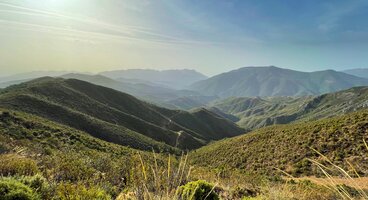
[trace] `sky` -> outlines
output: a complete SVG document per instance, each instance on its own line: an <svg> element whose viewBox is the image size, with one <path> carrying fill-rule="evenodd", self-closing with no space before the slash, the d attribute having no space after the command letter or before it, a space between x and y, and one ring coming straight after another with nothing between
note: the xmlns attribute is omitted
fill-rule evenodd
<svg viewBox="0 0 368 200"><path fill-rule="evenodd" d="M328 69L342 70L352 68L368 68L368 0L195 0L0 0L0 77L11 74L39 70L95 72L122 69L140 68L161 69L194 69L207 75L212 75L246 66L276 66L304 71L312 71Z"/></svg>

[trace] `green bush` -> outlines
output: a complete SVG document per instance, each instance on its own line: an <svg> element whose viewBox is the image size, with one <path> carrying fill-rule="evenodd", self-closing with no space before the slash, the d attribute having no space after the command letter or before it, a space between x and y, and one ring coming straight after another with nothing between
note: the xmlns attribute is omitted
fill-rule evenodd
<svg viewBox="0 0 368 200"><path fill-rule="evenodd" d="M53 173L53 177L54 176L56 181L66 181L75 182L83 181L92 180L97 172L91 165L90 161L87 156L83 159L82 155L70 152L70 153L64 155L60 155L54 162L55 167Z"/></svg>
<svg viewBox="0 0 368 200"><path fill-rule="evenodd" d="M49 183L42 175L38 174L34 176L26 176L15 178L19 181L27 186L28 186L34 191L38 193L42 198L43 199L52 199L54 187L51 185Z"/></svg>
<svg viewBox="0 0 368 200"><path fill-rule="evenodd" d="M5 176L11 176L18 175L31 176L36 174L40 171L39 170L35 161L31 159L27 158L14 154L1 154L0 157L0 175Z"/></svg>
<svg viewBox="0 0 368 200"><path fill-rule="evenodd" d="M35 200L40 199L38 195L29 187L19 181L13 179L5 178L7 179L2 178L4 179L0 179L0 199L5 200Z"/></svg>
<svg viewBox="0 0 368 200"><path fill-rule="evenodd" d="M84 185L80 184L63 183L59 184L56 190L56 199L91 199L106 200L110 200L111 198L105 191L99 188L95 187L87 188Z"/></svg>
<svg viewBox="0 0 368 200"><path fill-rule="evenodd" d="M214 186L211 184L203 180L200 180L196 181L190 182L185 185L179 187L177 191L177 195L179 199L184 200L205 200L203 199L210 200L218 200L219 198L218 193L217 195L214 191Z"/></svg>
<svg viewBox="0 0 368 200"><path fill-rule="evenodd" d="M108 200L112 199L105 191L99 188L95 187L87 188L84 185L80 184L62 183L60 184L59 184L56 190L56 195L55 199L66 200L76 200L85 199L104 200Z"/></svg>

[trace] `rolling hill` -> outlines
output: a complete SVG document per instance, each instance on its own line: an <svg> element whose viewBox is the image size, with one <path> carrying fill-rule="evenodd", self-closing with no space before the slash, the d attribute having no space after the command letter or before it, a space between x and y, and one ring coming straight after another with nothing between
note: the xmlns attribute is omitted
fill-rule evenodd
<svg viewBox="0 0 368 200"><path fill-rule="evenodd" d="M205 80L194 83L189 88L204 95L217 95L221 97L229 97L234 96L238 97L267 96L295 96L316 95L350 88L356 86L363 86L368 85L368 79L362 78L331 70L312 72L303 72L280 68L271 66L272 67L245 67L215 76Z"/></svg>
<svg viewBox="0 0 368 200"><path fill-rule="evenodd" d="M132 96L115 90L74 79L66 79L45 77L21 84L9 87L3 90L0 95L0 107L22 111L34 114L48 119L86 132L98 138L111 142L140 149L147 150L154 148L163 151L172 151L173 147L177 147L183 149L191 149L200 147L210 141L241 134L244 131L231 122L211 112L198 112L200 111L188 112L161 108L139 100ZM213 124L217 125L216 130L208 124Z"/></svg>
<svg viewBox="0 0 368 200"><path fill-rule="evenodd" d="M110 78L123 80L128 81L129 79L134 82L138 82L145 83L150 82L155 84L164 86L175 89L182 89L186 87L195 82L206 79L206 76L194 70L182 69L184 70L162 70L162 71L146 69L130 69L126 70L120 70L103 72L99 73Z"/></svg>
<svg viewBox="0 0 368 200"><path fill-rule="evenodd" d="M234 97L213 103L211 106L225 113L235 116L239 118L238 125L248 130L250 130L274 124L285 124L297 121L307 121L314 120L336 116L366 108L368 107L368 87L355 87L350 89L332 93L325 94L317 96L295 97L269 97L265 98L257 97Z"/></svg>
<svg viewBox="0 0 368 200"><path fill-rule="evenodd" d="M295 176L304 176L321 175L321 171L307 159L314 159L326 165L328 164L318 152L324 155L334 163L353 174L354 172L347 162L348 160L354 167L358 174L364 175L368 175L367 151L363 139L367 140L368 114L368 110L364 110L345 115L317 121L296 123L285 125L279 125L271 126L256 130L250 133L236 137L215 142L192 152L190 157L194 164L215 169L233 170L235 169L250 173L259 173L274 174L281 170Z"/></svg>

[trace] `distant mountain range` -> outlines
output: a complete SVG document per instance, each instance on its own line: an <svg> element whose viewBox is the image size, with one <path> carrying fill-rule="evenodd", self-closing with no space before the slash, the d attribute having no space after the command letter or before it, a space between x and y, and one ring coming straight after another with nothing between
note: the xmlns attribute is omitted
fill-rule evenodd
<svg viewBox="0 0 368 200"><path fill-rule="evenodd" d="M132 80L130 81L145 83L150 82L158 85L165 86L171 88L178 89L182 89L190 85L195 82L206 79L206 76L194 70L190 70L186 69L182 70L162 70L162 71L146 69L130 69L126 70L121 70L102 72L100 74L110 78L124 80L122 81L127 81Z"/></svg>
<svg viewBox="0 0 368 200"><path fill-rule="evenodd" d="M139 149L148 150L153 148L159 151L172 151L176 148L187 149L193 149L212 141L241 134L245 131L238 127L232 122L223 118L216 114L204 109L201 109L190 112L166 109L141 101L130 95L108 88L92 84L81 80L45 77L17 85L8 87L0 92L0 107L26 112L57 122L88 133L95 137L114 143ZM96 78L100 80L101 76Z"/></svg>
<svg viewBox="0 0 368 200"><path fill-rule="evenodd" d="M247 130L251 130L274 124L286 124L297 121L308 121L331 117L348 113L368 108L368 87L355 87L350 89L332 93L325 94L317 96L293 97L268 97L264 98L258 97L234 97L219 101L209 104L209 107L213 107L231 116L230 118L223 115L222 116L234 121L231 117L235 117L239 119L236 123Z"/></svg>
<svg viewBox="0 0 368 200"><path fill-rule="evenodd" d="M351 69L342 71L342 72L352 75L359 77L366 78L368 78L368 68L357 68L355 69Z"/></svg>
<svg viewBox="0 0 368 200"><path fill-rule="evenodd" d="M228 97L235 96L239 97L266 96L293 96L316 95L350 88L356 86L363 86L368 85L368 79L358 77L341 72L331 70L312 72L303 72L280 68L271 66L272 67L248 67L242 68L218 75L202 81L197 82L191 85L189 89L196 91L204 95L217 95L221 97Z"/></svg>
<svg viewBox="0 0 368 200"><path fill-rule="evenodd" d="M134 96L149 102L171 108L176 108L181 105L176 105L174 100L178 98L194 96L201 96L198 92L186 90L177 90L153 84L149 85L149 83L138 83L124 82L120 79L116 80L100 75L91 75L72 73L74 74L66 74L59 77L70 79L76 79L86 81L94 84L103 86L127 93Z"/></svg>
<svg viewBox="0 0 368 200"><path fill-rule="evenodd" d="M330 70L311 72L303 72L275 67L246 67L217 75L213 77L209 78L193 70L165 70L161 71L140 69L121 70L105 72L95 75L89 74L58 72L36 72L26 73L0 79L0 88L4 88L8 86L28 81L45 75L55 77L72 78L82 80L107 87L127 93L149 102L171 109L183 109L188 110L198 107L202 107L215 100L231 97L247 97L298 96L318 95L346 89L357 86L364 86L368 85L368 78L363 78L365 69L357 69L340 72Z"/></svg>

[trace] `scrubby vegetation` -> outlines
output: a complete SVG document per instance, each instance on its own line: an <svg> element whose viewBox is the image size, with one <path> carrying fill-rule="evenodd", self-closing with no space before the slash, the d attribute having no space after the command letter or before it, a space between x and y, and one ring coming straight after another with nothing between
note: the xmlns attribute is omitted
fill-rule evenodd
<svg viewBox="0 0 368 200"><path fill-rule="evenodd" d="M207 182L202 180L200 180L196 181L190 182L185 185L179 187L177 191L177 195L180 200L203 200L207 199L218 200L219 198L218 194L214 193L215 186Z"/></svg>
<svg viewBox="0 0 368 200"><path fill-rule="evenodd" d="M294 176L306 176L317 175L324 176L320 170L308 160L308 158L317 160L325 163L318 152L324 155L337 165L345 169L351 174L355 174L349 163L356 167L356 172L360 175L368 175L368 166L365 161L368 157L363 139L367 139L368 115L368 110L333 118L311 122L266 127L241 136L213 143L200 149L194 151L191 155L191 159L194 164L214 168L228 170L238 169L246 172L250 172L272 174L279 173L280 170L288 173Z"/></svg>
<svg viewBox="0 0 368 200"><path fill-rule="evenodd" d="M207 167L191 166L187 155L179 156L160 153L139 151L93 138L89 134L28 114L6 110L1 110L0 119L0 144L2 151L0 155L0 169L1 195L14 200L14 195L22 195L26 199L168 199L180 199L198 195L202 197L208 195L208 199L243 199L250 199L254 198L263 199L281 199L286 198L291 194L298 199L310 199L314 197L322 199L333 199L340 198L334 191L312 183L306 185L301 182L284 181L280 178L271 179L266 176L251 174L246 174L241 171Z"/></svg>
<svg viewBox="0 0 368 200"><path fill-rule="evenodd" d="M368 175L367 150L368 109L343 116L316 121L266 127L241 136L211 143L205 147L188 152L183 152L171 145L158 142L152 138L126 128L118 122L114 125L110 120L120 116L115 114L132 107L123 107L117 102L104 99L103 95L82 93L80 97L86 95L94 98L89 106L105 109L106 103L112 113L104 112L92 116L93 109L89 107L76 108L81 105L73 99L65 100L46 95L50 92L37 84L50 84L49 79L36 81L34 87L15 86L15 89L6 89L0 97L0 104L14 109L0 108L0 199L102 199L134 200L211 199L324 199L328 200L341 199L368 199L368 188L364 178ZM201 137L216 139L234 136L226 132L238 127L224 128L230 122L205 109L198 109L188 112L167 110L138 101L138 106L147 106L162 114L162 118L168 117L177 124L165 130L172 131L179 126L187 131L176 131L175 144L191 144L194 135L202 142ZM64 88L58 91L58 95L70 97L65 93L80 91L88 87L97 87L89 84L74 86L72 81L67 83L63 79L52 87L59 88L58 83L64 84ZM158 115L152 113L144 121L148 121ZM115 93L104 88L99 92ZM149 134L156 135L155 129ZM328 183L320 183L321 178ZM124 95L120 100L126 100ZM206 119L204 124L202 118Z"/></svg>

